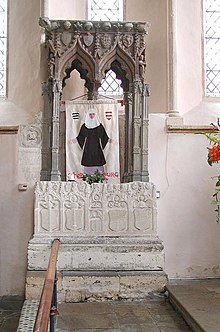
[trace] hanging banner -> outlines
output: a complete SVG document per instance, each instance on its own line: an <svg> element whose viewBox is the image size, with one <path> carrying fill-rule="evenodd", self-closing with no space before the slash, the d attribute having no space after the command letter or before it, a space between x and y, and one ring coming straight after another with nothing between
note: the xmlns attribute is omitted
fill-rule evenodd
<svg viewBox="0 0 220 332"><path fill-rule="evenodd" d="M101 101L80 101L76 102L72 101L68 101L65 103L66 107L66 174L67 180L81 181L82 176L86 174L90 175L95 173L97 170L105 176L108 183L120 183L119 158L119 144L118 121L118 112L117 103L114 101L99 100Z"/></svg>

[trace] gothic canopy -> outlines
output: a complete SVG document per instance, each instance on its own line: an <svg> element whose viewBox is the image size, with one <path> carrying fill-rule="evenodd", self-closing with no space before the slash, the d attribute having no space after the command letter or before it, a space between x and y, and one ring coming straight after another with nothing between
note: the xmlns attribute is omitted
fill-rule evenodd
<svg viewBox="0 0 220 332"><path fill-rule="evenodd" d="M69 77L72 70L77 69L82 77L86 81L85 85L89 91L96 89L100 86L102 80L109 69L112 69L121 80L124 91L128 91L128 84L137 80L144 78L145 60L145 37L148 27L147 23L139 22L79 21L50 20L46 18L40 18L40 25L45 28L47 45L49 46L49 58L48 60L50 77L65 81Z"/></svg>

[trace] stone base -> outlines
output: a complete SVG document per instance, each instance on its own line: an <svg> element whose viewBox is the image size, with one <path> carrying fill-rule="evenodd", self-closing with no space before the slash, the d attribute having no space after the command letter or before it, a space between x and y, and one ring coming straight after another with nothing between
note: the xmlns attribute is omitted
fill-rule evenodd
<svg viewBox="0 0 220 332"><path fill-rule="evenodd" d="M84 302L116 300L135 300L144 299L151 292L163 292L167 282L167 275L162 271L101 271L97 272L93 271L67 271L58 274L58 282L57 286L58 290L58 302ZM41 271L28 271L26 282L26 299L39 299L44 282L45 272Z"/></svg>
<svg viewBox="0 0 220 332"><path fill-rule="evenodd" d="M113 271L117 270L130 271L136 270L151 271L162 271L164 267L164 255L162 242L156 235L152 236L110 237L71 237L73 238L66 237L60 238L61 242L59 252L57 266L58 270L73 271L77 270L80 271L104 271L108 270ZM45 238L35 237L29 242L28 253L28 270L46 270L49 259L51 247L51 238Z"/></svg>

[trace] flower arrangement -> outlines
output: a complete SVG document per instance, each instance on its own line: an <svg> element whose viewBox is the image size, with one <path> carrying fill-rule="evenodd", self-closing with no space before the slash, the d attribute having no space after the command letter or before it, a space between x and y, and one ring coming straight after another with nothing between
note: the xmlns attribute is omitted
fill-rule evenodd
<svg viewBox="0 0 220 332"><path fill-rule="evenodd" d="M218 163L220 160L220 139L216 137L216 134L202 133L204 135L209 139L211 147L208 147L208 155L207 162L211 167L214 163ZM218 223L220 219L220 200L219 196L220 192L220 175L219 175L215 177L217 178L217 180L215 184L215 187L214 192L212 196L211 205L215 206L216 218L216 222ZM218 118L218 126L212 124L213 126L213 130L215 130L220 131L220 127L219 120Z"/></svg>
<svg viewBox="0 0 220 332"><path fill-rule="evenodd" d="M96 171L93 175L84 174L81 179L89 184L96 183L103 183L107 182L107 180L105 176L97 170Z"/></svg>

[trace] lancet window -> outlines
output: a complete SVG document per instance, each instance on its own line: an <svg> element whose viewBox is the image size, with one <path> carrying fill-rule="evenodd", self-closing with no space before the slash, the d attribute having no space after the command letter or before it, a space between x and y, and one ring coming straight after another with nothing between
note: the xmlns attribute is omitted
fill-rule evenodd
<svg viewBox="0 0 220 332"><path fill-rule="evenodd" d="M88 0L88 19L96 21L108 21L106 20L113 21L123 21L123 0L116 0L112 1L104 0ZM106 73L106 77L102 80L101 85L98 91L100 95L105 95L120 96L123 94L123 90L121 87L121 80L117 79L115 74L111 69Z"/></svg>
<svg viewBox="0 0 220 332"><path fill-rule="evenodd" d="M204 0L204 21L205 53L205 96L220 97L220 4L219 0Z"/></svg>

